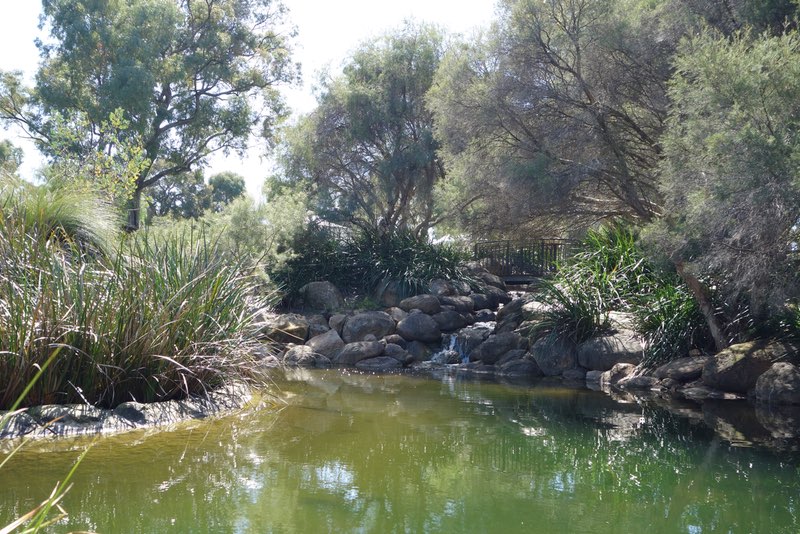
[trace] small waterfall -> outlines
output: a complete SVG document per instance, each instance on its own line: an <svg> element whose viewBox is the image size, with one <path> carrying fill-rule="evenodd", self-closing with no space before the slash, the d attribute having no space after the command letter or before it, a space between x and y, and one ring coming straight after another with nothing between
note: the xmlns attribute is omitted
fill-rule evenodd
<svg viewBox="0 0 800 534"><path fill-rule="evenodd" d="M436 353L431 358L431 362L438 364L451 364L464 363L468 361L468 356L463 354L458 345L458 338L457 333L453 333L443 340L442 349Z"/></svg>

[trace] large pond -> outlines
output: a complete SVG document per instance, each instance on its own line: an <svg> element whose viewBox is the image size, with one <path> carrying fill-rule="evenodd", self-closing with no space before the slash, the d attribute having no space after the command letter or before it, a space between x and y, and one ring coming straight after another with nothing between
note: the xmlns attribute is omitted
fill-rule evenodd
<svg viewBox="0 0 800 534"><path fill-rule="evenodd" d="M106 533L205 532L585 532L710 533L797 532L800 527L800 461L791 438L776 441L781 450L743 446L714 432L692 408L667 410L648 402L613 398L603 393L556 385L516 386L443 377L437 380L403 375L372 376L333 371L299 371L277 380L274 389L280 403L232 417L189 425L167 432L134 433L97 439L78 471L64 505L70 516L56 531L89 530ZM86 440L31 444L0 471L0 525L6 524L48 495L54 483L67 472Z"/></svg>

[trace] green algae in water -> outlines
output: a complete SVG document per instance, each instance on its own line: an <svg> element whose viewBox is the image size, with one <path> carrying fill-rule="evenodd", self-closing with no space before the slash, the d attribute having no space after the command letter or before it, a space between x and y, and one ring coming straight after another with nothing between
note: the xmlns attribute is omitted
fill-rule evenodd
<svg viewBox="0 0 800 534"><path fill-rule="evenodd" d="M448 379L438 381L402 375L372 376L330 371L299 371L275 384L286 404L280 409L265 409L168 432L122 435L98 439L81 465L64 505L70 515L59 531L140 532L685 532L693 534L717 532L798 532L799 458L796 453L734 447L695 417L680 417L647 404L616 401L603 393L557 387L521 387ZM85 440L71 440L25 450L0 472L0 525L33 507L68 469Z"/></svg>

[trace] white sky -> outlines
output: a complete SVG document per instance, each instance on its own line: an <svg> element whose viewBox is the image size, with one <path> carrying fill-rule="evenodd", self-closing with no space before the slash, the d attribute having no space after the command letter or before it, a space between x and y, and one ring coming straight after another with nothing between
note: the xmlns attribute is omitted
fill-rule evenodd
<svg viewBox="0 0 800 534"><path fill-rule="evenodd" d="M313 109L315 102L311 92L316 72L328 66L333 74L339 70L342 62L360 42L400 26L404 20L409 18L441 25L450 32L468 34L477 27L487 25L494 15L494 0L283 0L290 10L289 19L298 29L294 59L302 64L304 87L284 91L287 101L295 113L304 113ZM0 0L0 70L21 70L32 77L38 63L38 53L32 41L40 35L37 27L40 2L33 0ZM206 174L230 170L245 176L249 192L257 198L260 194L260 186L271 170L271 162L258 156L263 149L255 143L245 160L235 156L213 158ZM32 178L37 167L41 165L41 158L31 144L17 137L14 131L0 132L0 138L8 138L25 150L25 160L21 171L24 178Z"/></svg>

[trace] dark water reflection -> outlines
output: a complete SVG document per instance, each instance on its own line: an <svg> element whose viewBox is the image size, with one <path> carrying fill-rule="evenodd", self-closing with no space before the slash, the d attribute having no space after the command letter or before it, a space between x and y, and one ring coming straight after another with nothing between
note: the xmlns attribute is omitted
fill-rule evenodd
<svg viewBox="0 0 800 534"><path fill-rule="evenodd" d="M101 532L643 532L797 532L800 491L800 457L792 451L794 438L768 431L753 412L724 406L701 410L690 405L661 408L653 401L616 399L602 393L551 385L524 387L443 378L439 381L407 376L369 376L328 371L298 371L277 382L284 405L280 410L266 410L168 432L119 436L99 440L82 465L65 505L71 516L64 529L94 529ZM29 449L0 472L0 525L33 506L68 468L81 442L60 442L54 450ZM778 444L783 450L734 447L732 441ZM755 438L742 434L742 419L758 422L761 434Z"/></svg>

